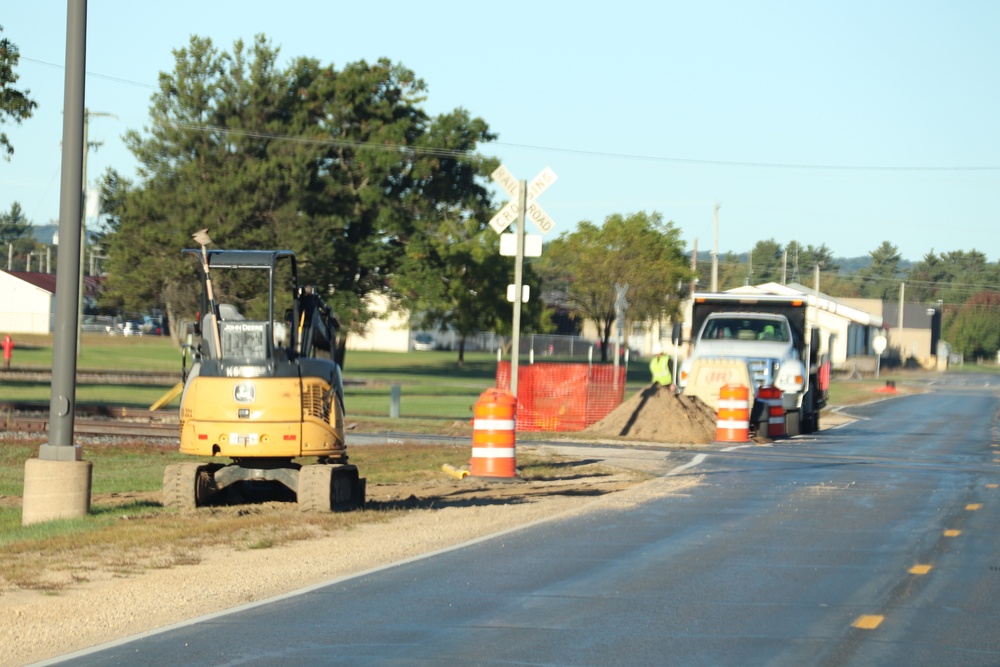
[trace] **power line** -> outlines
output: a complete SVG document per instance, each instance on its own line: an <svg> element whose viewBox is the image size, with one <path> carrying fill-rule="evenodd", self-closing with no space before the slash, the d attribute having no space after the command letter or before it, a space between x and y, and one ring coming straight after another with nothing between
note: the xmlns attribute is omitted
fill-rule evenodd
<svg viewBox="0 0 1000 667"><path fill-rule="evenodd" d="M989 172L1000 171L1000 165L968 165L946 166L933 165L913 166L887 165L848 165L719 160L598 151L495 141L488 144L501 147L614 159L720 167L802 171L824 171L924 173L933 172ZM411 146L380 144L359 144L369 148L374 147L389 150L402 150L447 156L464 155L472 151L446 151L442 149L417 149ZM159 87L113 76L88 71L87 76L157 91ZM63 69L61 65L21 56L20 60L58 69ZM303 141L297 137L275 133L260 136L274 140L286 140ZM225 128L212 128L212 131L226 131ZM189 125L189 129L197 129L196 125ZM332 140L330 144L336 145L338 140ZM351 141L343 145L352 145ZM434 154L435 150L443 151Z"/></svg>
<svg viewBox="0 0 1000 667"><path fill-rule="evenodd" d="M87 71L87 76L147 89L156 90L159 89L155 86L126 79L95 72ZM56 64L20 55L19 60L29 62L54 69L63 70L65 65Z"/></svg>
<svg viewBox="0 0 1000 667"><path fill-rule="evenodd" d="M973 172L1000 171L1000 166L987 165L983 166L874 166L852 165L833 165L794 163L776 163L745 161L712 160L692 158L683 158L664 156L650 156L634 154L601 152L597 151L494 142L495 144L511 147L590 156L633 160L729 167L790 170L877 172Z"/></svg>

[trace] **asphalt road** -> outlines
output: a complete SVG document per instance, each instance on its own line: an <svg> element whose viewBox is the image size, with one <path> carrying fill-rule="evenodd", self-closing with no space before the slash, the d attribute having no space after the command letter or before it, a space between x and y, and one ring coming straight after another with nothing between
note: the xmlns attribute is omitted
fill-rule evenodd
<svg viewBox="0 0 1000 667"><path fill-rule="evenodd" d="M663 453L662 472L700 476L703 483L683 495L665 496L628 509L609 507L578 517L548 522L456 549L72 657L73 665L712 665L1000 665L1000 530L1000 449L997 389L974 381L968 386L937 384L933 393L899 398L854 410L867 418L844 427L775 444L722 451ZM678 462L689 459L698 463L678 471Z"/></svg>

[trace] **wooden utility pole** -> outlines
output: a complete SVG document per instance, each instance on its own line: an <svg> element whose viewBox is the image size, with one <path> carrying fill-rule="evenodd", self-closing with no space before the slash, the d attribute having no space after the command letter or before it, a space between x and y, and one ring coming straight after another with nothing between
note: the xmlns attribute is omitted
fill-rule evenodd
<svg viewBox="0 0 1000 667"><path fill-rule="evenodd" d="M904 312L905 282L901 282L900 287L898 323L900 354L900 361L905 362L905 348L903 342Z"/></svg>
<svg viewBox="0 0 1000 667"><path fill-rule="evenodd" d="M693 245L691 263L692 276L690 288L690 294L693 295L696 290L698 280L697 265L698 239L694 238Z"/></svg>
<svg viewBox="0 0 1000 667"><path fill-rule="evenodd" d="M720 204L715 201L714 206L713 249L712 258L711 292L718 292L718 250L719 228L718 215Z"/></svg>

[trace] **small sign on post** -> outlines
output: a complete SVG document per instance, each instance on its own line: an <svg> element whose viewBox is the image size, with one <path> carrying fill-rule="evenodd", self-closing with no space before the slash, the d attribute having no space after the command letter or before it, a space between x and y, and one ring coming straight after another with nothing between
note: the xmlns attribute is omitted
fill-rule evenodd
<svg viewBox="0 0 1000 667"><path fill-rule="evenodd" d="M880 363L881 357L887 346L887 340L884 335L878 334L872 341L872 347L877 356L876 365L876 378L879 378L880 374Z"/></svg>

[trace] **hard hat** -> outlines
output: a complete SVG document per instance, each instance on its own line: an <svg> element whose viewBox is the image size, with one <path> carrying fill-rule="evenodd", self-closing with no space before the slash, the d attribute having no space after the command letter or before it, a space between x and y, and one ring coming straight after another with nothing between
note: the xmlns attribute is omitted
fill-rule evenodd
<svg viewBox="0 0 1000 667"><path fill-rule="evenodd" d="M654 342L652 346L652 355L658 355L663 353L662 345L658 342Z"/></svg>

